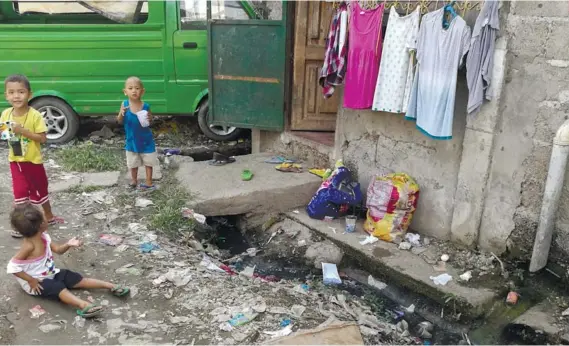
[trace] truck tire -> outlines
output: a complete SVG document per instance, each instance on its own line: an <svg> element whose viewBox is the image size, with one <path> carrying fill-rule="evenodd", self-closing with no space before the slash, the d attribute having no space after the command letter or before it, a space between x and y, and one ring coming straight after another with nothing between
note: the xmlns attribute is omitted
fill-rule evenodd
<svg viewBox="0 0 569 346"><path fill-rule="evenodd" d="M218 141L232 141L238 139L243 130L235 127L226 127L214 125L211 125L209 118L209 103L207 98L202 103L198 111L198 124L203 134L207 137L213 140Z"/></svg>
<svg viewBox="0 0 569 346"><path fill-rule="evenodd" d="M47 135L47 142L51 144L63 144L68 142L75 138L79 129L80 122L78 117L74 110L64 101L55 97L41 97L34 100L29 104L43 115L48 130Z"/></svg>

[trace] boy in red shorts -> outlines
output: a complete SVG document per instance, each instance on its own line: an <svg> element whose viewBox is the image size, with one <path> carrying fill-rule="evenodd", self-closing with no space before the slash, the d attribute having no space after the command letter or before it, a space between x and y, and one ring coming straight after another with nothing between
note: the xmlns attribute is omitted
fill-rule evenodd
<svg viewBox="0 0 569 346"><path fill-rule="evenodd" d="M63 219L53 215L49 201L47 176L43 164L41 149L41 144L46 142L47 127L41 114L27 103L32 95L29 79L22 75L11 75L5 79L5 97L12 107L3 111L0 117L1 124L8 123L14 136L8 139L9 147L9 158L15 204L22 204L28 202L42 207L49 224L64 223ZM12 236L21 239L22 235L18 232L12 231Z"/></svg>

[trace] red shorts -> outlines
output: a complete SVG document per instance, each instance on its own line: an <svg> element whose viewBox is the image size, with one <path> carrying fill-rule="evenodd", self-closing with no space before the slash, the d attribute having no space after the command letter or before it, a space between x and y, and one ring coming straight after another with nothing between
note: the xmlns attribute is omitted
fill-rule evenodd
<svg viewBox="0 0 569 346"><path fill-rule="evenodd" d="M28 201L36 205L41 205L45 203L49 200L48 189L48 179L43 164L36 164L28 162L10 162L10 167L12 178L13 191L15 204L20 204L28 202Z"/></svg>

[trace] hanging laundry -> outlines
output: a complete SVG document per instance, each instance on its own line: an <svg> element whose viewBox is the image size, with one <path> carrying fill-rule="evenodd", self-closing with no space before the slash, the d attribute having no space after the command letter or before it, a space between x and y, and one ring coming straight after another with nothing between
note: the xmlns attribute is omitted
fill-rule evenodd
<svg viewBox="0 0 569 346"><path fill-rule="evenodd" d="M402 17L398 14L394 7L391 7L386 32L377 83L375 89L375 94L372 109L376 111L380 111L396 113L406 113L414 74L413 56L412 51L416 49L416 43L419 30L420 9L419 7L409 15Z"/></svg>
<svg viewBox="0 0 569 346"><path fill-rule="evenodd" d="M470 29L463 18L455 16L451 21L447 30L442 27L444 12L444 8L424 15L421 22L417 44L417 66L406 118L416 120L417 127L425 134L435 139L451 139L457 79L457 70L462 64L465 55L469 50L471 34Z"/></svg>
<svg viewBox="0 0 569 346"><path fill-rule="evenodd" d="M375 86L378 74L382 47L382 22L384 10L384 5L383 3L374 9L362 9L358 1L351 2L349 26L349 43L347 69L345 81L344 100L344 107L355 109L367 109L371 108L373 101Z"/></svg>
<svg viewBox="0 0 569 346"><path fill-rule="evenodd" d="M478 112L483 103L484 97L488 100L492 100L492 94L490 88L493 66L493 60L496 37L499 30L499 15L498 11L499 5L499 1L495 0L486 0L481 10L474 26L473 31L470 49L466 62L467 74L467 81L469 92L467 111L470 115Z"/></svg>
<svg viewBox="0 0 569 346"><path fill-rule="evenodd" d="M320 73L319 84L323 87L322 91L325 98L330 98L333 94L335 89L334 87L342 84L345 75L346 69L347 43L347 23L348 17L347 4L343 1L332 18L330 29L327 41L324 63Z"/></svg>

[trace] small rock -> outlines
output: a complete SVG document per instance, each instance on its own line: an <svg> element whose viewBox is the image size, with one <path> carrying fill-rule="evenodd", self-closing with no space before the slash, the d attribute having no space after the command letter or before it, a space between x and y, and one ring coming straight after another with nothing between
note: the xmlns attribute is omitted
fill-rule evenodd
<svg viewBox="0 0 569 346"><path fill-rule="evenodd" d="M470 271L468 271L464 273L459 276L459 278L463 281L468 282L472 277L472 272Z"/></svg>
<svg viewBox="0 0 569 346"><path fill-rule="evenodd" d="M412 245L411 243L404 241L400 243L398 248L401 250L407 250L411 249Z"/></svg>
<svg viewBox="0 0 569 346"><path fill-rule="evenodd" d="M300 318L306 309L306 307L301 305L293 305L291 309L291 315L292 315L297 318Z"/></svg>
<svg viewBox="0 0 569 346"><path fill-rule="evenodd" d="M38 327L43 333L47 333L58 330L62 328L62 326L57 324L44 324L46 325L41 325Z"/></svg>
<svg viewBox="0 0 569 346"><path fill-rule="evenodd" d="M449 261L450 258L448 254L443 254L441 257L441 261L445 262Z"/></svg>
<svg viewBox="0 0 569 346"><path fill-rule="evenodd" d="M315 243L308 247L306 251L305 256L308 260L312 262L315 268L320 269L322 268L322 263L340 264L344 254L342 250L334 244L330 242L326 241L327 242L321 242Z"/></svg>
<svg viewBox="0 0 569 346"><path fill-rule="evenodd" d="M379 334L379 331L376 330L362 325L359 326L361 334L364 336L375 336Z"/></svg>

